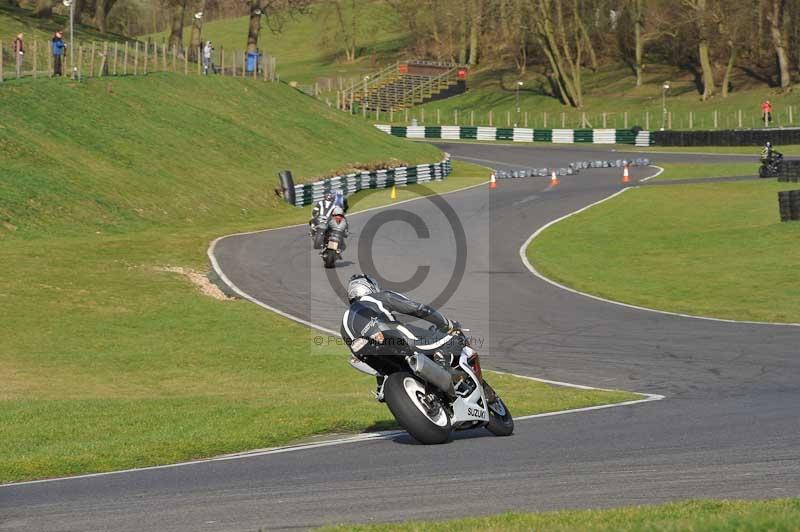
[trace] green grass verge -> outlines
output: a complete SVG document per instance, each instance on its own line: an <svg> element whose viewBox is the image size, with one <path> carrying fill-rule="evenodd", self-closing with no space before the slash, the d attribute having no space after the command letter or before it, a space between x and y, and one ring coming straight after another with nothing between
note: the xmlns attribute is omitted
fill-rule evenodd
<svg viewBox="0 0 800 532"><path fill-rule="evenodd" d="M0 482L152 465L286 443L323 433L360 431L393 426L389 411L370 398L373 381L348 367L344 347L315 347L310 330L247 302L204 297L186 275L164 270L170 266L201 274L207 270L205 251L212 238L229 233L306 222L310 210L293 208L273 196L277 170L290 167L303 180L354 164L370 164L398 156L409 162L438 160L442 154L434 147L393 138L283 86L223 78L203 79L158 75L81 84L65 81L4 88L0 93L0 151L5 165L0 187L0 252L5 273L0 279L0 373L4 379L0 392ZM518 414L625 400L632 395L556 388L529 381L498 376L495 385ZM455 162L453 175L443 182L398 188L398 200L486 182L486 168ZM390 202L388 189L357 195L352 202L354 211Z"/></svg>
<svg viewBox="0 0 800 532"><path fill-rule="evenodd" d="M752 531L769 530L774 532L797 531L800 520L800 499L778 499L765 501L718 501L702 500L604 510L578 510L532 513L508 513L495 516L444 521L415 522L399 524L330 527L324 530L350 530L368 532L393 531L421 531L444 532L475 531L513 531L566 532L576 530L591 532L642 532L649 531L672 532L705 532Z"/></svg>
<svg viewBox="0 0 800 532"><path fill-rule="evenodd" d="M672 180L704 178L744 176L757 176L759 163L755 160L751 162L710 164L706 163L670 163L658 164L665 170L654 180Z"/></svg>
<svg viewBox="0 0 800 532"><path fill-rule="evenodd" d="M781 223L778 216L777 191L796 187L772 181L716 183L633 189L620 196L556 224L541 234L527 250L528 258L542 274L576 289L623 302L665 310L731 319L785 322L800 322L800 292L791 265L800 262L800 249L796 244L800 231L800 224Z"/></svg>

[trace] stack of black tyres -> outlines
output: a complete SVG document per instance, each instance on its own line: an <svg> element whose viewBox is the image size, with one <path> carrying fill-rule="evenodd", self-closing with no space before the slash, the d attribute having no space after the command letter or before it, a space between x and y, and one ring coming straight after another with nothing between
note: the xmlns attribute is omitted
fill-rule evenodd
<svg viewBox="0 0 800 532"><path fill-rule="evenodd" d="M800 220L800 190L794 190L790 191L784 191L778 192L780 218L783 223L791 220L795 221Z"/></svg>
<svg viewBox="0 0 800 532"><path fill-rule="evenodd" d="M781 161L779 165L778 177L778 181L783 182L798 182L800 179L800 161L796 160L790 161Z"/></svg>

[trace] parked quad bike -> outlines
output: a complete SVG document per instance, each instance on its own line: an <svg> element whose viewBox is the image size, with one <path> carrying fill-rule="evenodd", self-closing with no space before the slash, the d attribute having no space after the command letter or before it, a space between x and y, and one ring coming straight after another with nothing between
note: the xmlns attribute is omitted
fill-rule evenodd
<svg viewBox="0 0 800 532"><path fill-rule="evenodd" d="M759 177L764 178L777 177L780 171L780 166L783 158L782 154L773 151L773 155L772 159L767 162L762 164L759 169Z"/></svg>
<svg viewBox="0 0 800 532"><path fill-rule="evenodd" d="M377 325L382 330L368 338L356 338L351 343L351 349L354 353L350 360L351 365L360 371L377 377L380 383L376 396L378 400L386 403L396 420L410 435L423 444L440 444L449 441L452 431L484 427L494 435L505 436L513 434L514 424L512 415L502 400L483 377L478 354L471 347L462 329L436 339L433 345L442 346L432 353L415 350L416 337L412 338L406 335L411 327L402 327L404 331Z"/></svg>
<svg viewBox="0 0 800 532"><path fill-rule="evenodd" d="M324 267L328 269L335 267L336 260L340 259L345 239L344 231L333 229L323 233L323 248L320 254L322 258Z"/></svg>

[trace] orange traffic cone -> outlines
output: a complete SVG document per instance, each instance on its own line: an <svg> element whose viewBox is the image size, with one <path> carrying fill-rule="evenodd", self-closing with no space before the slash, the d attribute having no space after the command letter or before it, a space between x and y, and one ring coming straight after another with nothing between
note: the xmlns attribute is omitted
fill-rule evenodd
<svg viewBox="0 0 800 532"><path fill-rule="evenodd" d="M629 168L628 164L625 164L624 166L622 182L625 183L629 183L630 179L629 172Z"/></svg>
<svg viewBox="0 0 800 532"><path fill-rule="evenodd" d="M489 188L492 189L496 189L497 187L496 175L495 172L492 172L490 177L490 181Z"/></svg>
<svg viewBox="0 0 800 532"><path fill-rule="evenodd" d="M559 181L556 175L556 171L554 170L552 170L551 179L551 186L555 186L559 184Z"/></svg>

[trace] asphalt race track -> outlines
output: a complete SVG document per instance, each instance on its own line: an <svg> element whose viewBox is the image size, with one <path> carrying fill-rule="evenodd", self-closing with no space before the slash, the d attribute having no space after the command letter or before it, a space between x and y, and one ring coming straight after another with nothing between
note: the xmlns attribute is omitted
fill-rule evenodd
<svg viewBox="0 0 800 532"><path fill-rule="evenodd" d="M519 247L543 224L611 195L621 188L619 169L590 169L565 178L553 189L546 178L502 180L494 192L483 186L446 195L439 200L419 200L351 216L352 237L344 260L329 280L302 226L226 238L218 243L215 254L223 271L241 290L278 309L337 331L344 306L335 293L338 281L365 267L421 301L439 300L446 314L463 323L481 344L484 366L548 379L666 395L663 401L519 422L512 438L495 438L483 430L462 433L447 446L419 446L406 436L185 466L0 487L0 530L248 530L264 528L302 528L331 523L450 518L518 510L606 507L694 498L771 498L800 496L800 327L717 322L636 310L566 292L533 276L520 261ZM562 166L571 161L625 156L599 154L596 148L531 148L504 145L440 144L453 156L499 168ZM655 164L668 161L742 160L738 157L648 154ZM322 356L312 343L334 341L309 328L309 356ZM634 168L633 182L655 173L653 168ZM373 380L364 375L365 394L372 390ZM451 282L453 295L442 292ZM374 268L363 263L374 256Z"/></svg>

